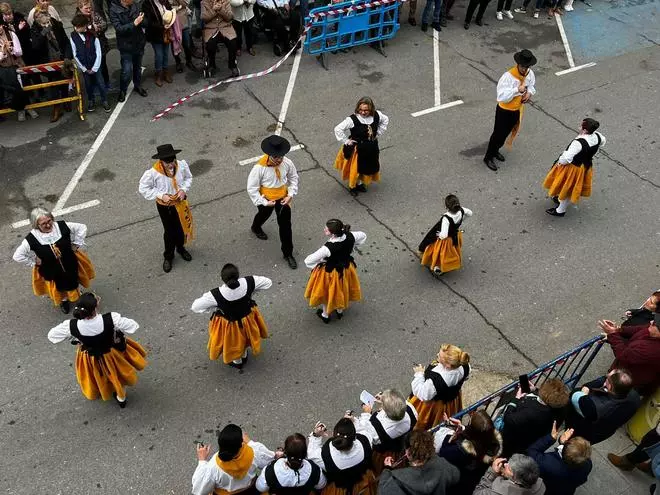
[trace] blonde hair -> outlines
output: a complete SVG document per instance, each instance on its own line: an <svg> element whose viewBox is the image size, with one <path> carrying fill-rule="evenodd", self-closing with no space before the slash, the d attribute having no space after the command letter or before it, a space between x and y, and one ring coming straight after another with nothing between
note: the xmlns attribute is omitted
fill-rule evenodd
<svg viewBox="0 0 660 495"><path fill-rule="evenodd" d="M383 410L389 418L395 421L399 421L404 418L406 411L406 401L403 395L398 390L392 389L386 389L381 395L382 408Z"/></svg>
<svg viewBox="0 0 660 495"><path fill-rule="evenodd" d="M368 106L369 110L369 114L370 116L374 116L376 111L376 108L374 103L372 99L368 97L363 97L358 100L358 101L356 105L354 113L356 113L357 114L361 105L365 104Z"/></svg>
<svg viewBox="0 0 660 495"><path fill-rule="evenodd" d="M13 12L11 7L9 3L3 2L1 3L0 4L0 14L9 14Z"/></svg>
<svg viewBox="0 0 660 495"><path fill-rule="evenodd" d="M78 9L82 9L85 5L90 5L93 12L93 4L92 0L77 0L77 5Z"/></svg>
<svg viewBox="0 0 660 495"><path fill-rule="evenodd" d="M569 401L569 393L568 389L562 380L557 378L553 378L548 380L540 386L538 393L539 398L550 407L556 409L560 409L566 406Z"/></svg>
<svg viewBox="0 0 660 495"><path fill-rule="evenodd" d="M457 368L461 366L469 364L470 360L470 357L468 353L464 352L458 347L454 345L450 344L442 344L439 352L443 354L443 364L452 368Z"/></svg>
<svg viewBox="0 0 660 495"><path fill-rule="evenodd" d="M562 457L565 462L571 466L580 466L589 460L591 456L591 451L592 451L590 442L582 437L573 437L565 443L562 453Z"/></svg>

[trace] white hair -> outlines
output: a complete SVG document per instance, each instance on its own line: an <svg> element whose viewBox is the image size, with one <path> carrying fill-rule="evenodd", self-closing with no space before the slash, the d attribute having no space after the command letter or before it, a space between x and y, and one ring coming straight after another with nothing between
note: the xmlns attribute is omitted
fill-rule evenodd
<svg viewBox="0 0 660 495"><path fill-rule="evenodd" d="M49 211L40 207L38 207L33 209L30 213L30 219L32 228L37 229L38 227L38 219L42 217L48 217L54 221L54 215Z"/></svg>
<svg viewBox="0 0 660 495"><path fill-rule="evenodd" d="M388 417L393 420L398 421L402 420L405 415L407 405L404 396L398 391L394 389L384 390L381 397L382 407Z"/></svg>

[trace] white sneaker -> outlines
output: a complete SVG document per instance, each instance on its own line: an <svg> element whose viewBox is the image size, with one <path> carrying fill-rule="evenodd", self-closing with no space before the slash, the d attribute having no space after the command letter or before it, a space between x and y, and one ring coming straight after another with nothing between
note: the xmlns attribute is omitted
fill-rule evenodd
<svg viewBox="0 0 660 495"><path fill-rule="evenodd" d="M503 12L509 19L513 19L514 17L511 11L509 10L504 10Z"/></svg>
<svg viewBox="0 0 660 495"><path fill-rule="evenodd" d="M533 15L533 18L538 19L539 17L539 12L537 11L535 11Z"/></svg>
<svg viewBox="0 0 660 495"><path fill-rule="evenodd" d="M26 119L26 117L25 110L21 110L17 112L18 121L20 122L24 122Z"/></svg>
<svg viewBox="0 0 660 495"><path fill-rule="evenodd" d="M496 12L496 16L497 20L502 21L503 19L503 17L502 12L498 12L500 11Z"/></svg>
<svg viewBox="0 0 660 495"><path fill-rule="evenodd" d="M571 5L566 5L564 8L565 11L569 11L569 12L574 10L573 6Z"/></svg>
<svg viewBox="0 0 660 495"><path fill-rule="evenodd" d="M522 8L516 8L515 7L514 12L518 13L525 14L527 13L527 9L524 7L520 7Z"/></svg>
<svg viewBox="0 0 660 495"><path fill-rule="evenodd" d="M32 119L35 119L39 117L39 115L36 111L32 109L28 109L27 112Z"/></svg>

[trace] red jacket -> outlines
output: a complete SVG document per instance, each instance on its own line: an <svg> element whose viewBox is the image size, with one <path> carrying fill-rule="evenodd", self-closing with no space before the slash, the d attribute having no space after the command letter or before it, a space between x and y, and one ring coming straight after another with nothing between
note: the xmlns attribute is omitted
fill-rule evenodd
<svg viewBox="0 0 660 495"><path fill-rule="evenodd" d="M654 392L660 384L660 339L651 337L648 332L648 324L637 326L623 326L619 332L608 334L607 340L612 348L615 358L611 368L625 368L631 372L634 386L641 394L646 395Z"/></svg>

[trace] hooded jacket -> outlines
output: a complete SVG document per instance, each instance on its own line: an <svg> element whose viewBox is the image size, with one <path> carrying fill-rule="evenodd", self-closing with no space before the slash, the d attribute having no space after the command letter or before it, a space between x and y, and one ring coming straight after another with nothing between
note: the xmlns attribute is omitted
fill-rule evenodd
<svg viewBox="0 0 660 495"><path fill-rule="evenodd" d="M498 475L490 467L480 481L472 495L545 495L545 486L543 481L540 477L532 487L528 488L519 485L508 479Z"/></svg>
<svg viewBox="0 0 660 495"><path fill-rule="evenodd" d="M394 470L385 469L381 474L378 489L379 495L442 495L454 493L451 488L459 482L460 473L458 469L445 460L434 456L422 466L416 467L410 467Z"/></svg>

